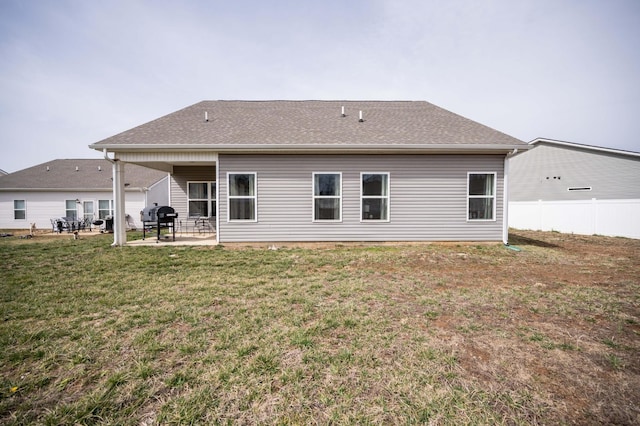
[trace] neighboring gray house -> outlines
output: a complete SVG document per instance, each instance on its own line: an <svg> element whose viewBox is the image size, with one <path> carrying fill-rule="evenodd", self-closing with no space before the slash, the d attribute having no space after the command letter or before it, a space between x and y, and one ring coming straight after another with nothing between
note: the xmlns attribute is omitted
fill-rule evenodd
<svg viewBox="0 0 640 426"><path fill-rule="evenodd" d="M104 159L58 159L8 174L0 177L0 229L28 229L33 222L39 229L52 229L51 219L64 217L98 219L113 215L113 183L111 163ZM127 206L125 213L129 215L134 224L140 225L140 212L146 205L155 202L168 204L168 173L132 164L128 169L123 185Z"/></svg>
<svg viewBox="0 0 640 426"><path fill-rule="evenodd" d="M218 242L267 241L418 241L451 240L506 241L505 164L509 153L529 148L526 143L426 102L394 101L204 101L91 145L114 161L114 177L122 176L132 163L171 173L171 204L182 218L208 216L215 222ZM126 244L124 234L116 231L114 245ZM116 212L118 205L122 184L116 184Z"/></svg>
<svg viewBox="0 0 640 426"><path fill-rule="evenodd" d="M539 138L530 143L531 149L514 156L510 161L509 206L509 225L514 228L542 230L552 230L582 234L596 234L640 238L640 153Z"/></svg>

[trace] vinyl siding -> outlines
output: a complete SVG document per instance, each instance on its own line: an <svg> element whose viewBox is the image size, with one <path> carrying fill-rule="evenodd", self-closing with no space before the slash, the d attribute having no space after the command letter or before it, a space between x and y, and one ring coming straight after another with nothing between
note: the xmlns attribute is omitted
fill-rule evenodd
<svg viewBox="0 0 640 426"><path fill-rule="evenodd" d="M147 192L147 205L151 206L157 204L160 206L165 205L169 205L169 174L167 177L157 182L150 187Z"/></svg>
<svg viewBox="0 0 640 426"><path fill-rule="evenodd" d="M72 200L79 199L81 203L78 207L78 215L82 216L82 202L89 201L94 201L94 217L98 217L98 200L113 200L112 192L100 192L96 191L84 192L65 192L23 191L21 192L0 192L0 229L28 229L31 223L35 223L38 229L51 229L50 219L65 216L65 200ZM131 216L136 226L141 226L140 217L140 212L145 206L145 194L138 191L125 192L125 213ZM26 220L14 220L13 200L26 200Z"/></svg>
<svg viewBox="0 0 640 426"><path fill-rule="evenodd" d="M188 219L187 190L187 183L190 181L216 181L216 173L215 166L175 166L171 177L170 190L170 205L175 209L178 214L178 220L183 222Z"/></svg>
<svg viewBox="0 0 640 426"><path fill-rule="evenodd" d="M510 172L509 181L510 201L532 201L543 200L547 201L564 200L611 199L640 199L640 158L571 147L550 145L541 142L531 149L510 159ZM568 187L591 187L591 191L568 191Z"/></svg>
<svg viewBox="0 0 640 426"><path fill-rule="evenodd" d="M123 161L128 162L152 163L157 162L169 163L186 162L205 162L203 161L214 162L216 159L216 153L212 152L197 152L182 151L178 152L118 152L117 158Z"/></svg>
<svg viewBox="0 0 640 426"><path fill-rule="evenodd" d="M284 241L428 241L500 241L502 237L503 176L504 156L497 155L219 155L219 242ZM257 222L227 222L227 172L257 172ZM342 222L312 222L312 172L342 172ZM360 172L388 172L390 177L390 213L388 222L360 222ZM496 221L467 222L467 174L471 172L497 172L497 196Z"/></svg>

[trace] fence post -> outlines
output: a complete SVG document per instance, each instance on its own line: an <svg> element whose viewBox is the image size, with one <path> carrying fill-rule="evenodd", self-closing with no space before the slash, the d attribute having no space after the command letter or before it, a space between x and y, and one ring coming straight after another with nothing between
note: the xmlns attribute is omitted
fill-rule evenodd
<svg viewBox="0 0 640 426"><path fill-rule="evenodd" d="M594 234L598 234L598 206L596 198L591 198L592 204L593 219L592 224L592 235Z"/></svg>

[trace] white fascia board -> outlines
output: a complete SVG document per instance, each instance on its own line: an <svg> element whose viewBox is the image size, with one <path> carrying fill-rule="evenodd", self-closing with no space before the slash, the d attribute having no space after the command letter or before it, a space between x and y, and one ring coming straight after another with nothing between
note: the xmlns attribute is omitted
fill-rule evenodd
<svg viewBox="0 0 640 426"><path fill-rule="evenodd" d="M531 148L528 144L515 144L511 145L497 144L427 144L423 145L411 144L381 144L377 145L371 144L364 145L330 144L323 145L313 144L307 145L285 144L244 144L214 145L216 146L197 144L180 145L166 144L148 145L103 145L99 147L89 146L101 150L106 149L112 152L165 152L188 151L206 151L220 153L302 153L317 154L340 153L391 153L395 154L412 153L439 154L444 153L467 154L504 154Z"/></svg>
<svg viewBox="0 0 640 426"><path fill-rule="evenodd" d="M544 138L537 138L530 142L529 141L529 145L534 146L540 143L545 143L554 145L565 146L575 148L595 151L635 157L640 157L640 153L632 151L628 151L596 146L562 141Z"/></svg>

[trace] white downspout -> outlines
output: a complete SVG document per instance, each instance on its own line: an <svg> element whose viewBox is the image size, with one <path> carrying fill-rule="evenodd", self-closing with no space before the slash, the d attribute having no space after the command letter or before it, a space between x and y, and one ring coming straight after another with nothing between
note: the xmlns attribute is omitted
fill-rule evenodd
<svg viewBox="0 0 640 426"><path fill-rule="evenodd" d="M106 149L103 149L104 158L112 164L113 176L114 213L114 241L112 246L124 246L126 242L125 215L124 179L124 164L117 159L112 159L108 157L108 153Z"/></svg>
<svg viewBox="0 0 640 426"><path fill-rule="evenodd" d="M171 180L172 178L171 173L167 173L167 195L168 193L167 201L169 206L173 205L172 204L171 191Z"/></svg>
<svg viewBox="0 0 640 426"><path fill-rule="evenodd" d="M503 244L508 245L508 231L509 227L508 214L508 206L509 202L508 189L509 163L509 158L517 154L518 150L517 148L505 156L504 165L503 192Z"/></svg>
<svg viewBox="0 0 640 426"><path fill-rule="evenodd" d="M220 244L220 224L219 209L220 203L219 190L220 186L219 173L220 168L219 167L219 154L216 153L215 157L216 193L215 195L216 199L216 213L215 211L216 219L216 227L215 231L216 239L216 244Z"/></svg>

